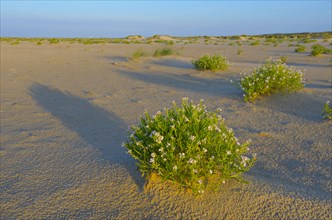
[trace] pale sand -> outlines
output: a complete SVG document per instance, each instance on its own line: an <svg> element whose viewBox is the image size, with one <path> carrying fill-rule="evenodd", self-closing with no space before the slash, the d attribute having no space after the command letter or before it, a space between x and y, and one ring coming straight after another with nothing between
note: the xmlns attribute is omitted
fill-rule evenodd
<svg viewBox="0 0 332 220"><path fill-rule="evenodd" d="M129 45L121 44L89 45L62 43L55 45L38 45L26 42L16 45L1 42L1 219L103 219L107 218L116 219L332 219L331 197L332 193L331 173L332 137L332 123L320 118L324 101L331 100L331 56L311 57L306 53L294 53L294 47L288 47L288 41L278 46L228 46L229 41L218 45L193 44L173 46L181 55L162 58L145 58L138 62L127 62L126 57L137 48L152 52L161 45ZM217 192L208 192L197 198L168 183L163 183L154 178L146 184L137 170L135 163L121 146L127 136L128 126L136 124L145 110L153 113L171 104L172 100L179 102L183 96L195 100L204 99L209 110L221 107L228 126L234 129L236 135L242 142L252 138L251 152L258 155L258 162L244 177L251 184L242 184L230 180ZM289 63L306 72L307 86L297 93L267 97L252 103L245 103L242 99L242 92L228 81L238 79L241 71L249 71L270 57L287 56ZM230 70L223 73L200 72L193 69L191 60L205 53L224 53L233 64ZM240 47L244 51L241 56L235 55Z"/></svg>

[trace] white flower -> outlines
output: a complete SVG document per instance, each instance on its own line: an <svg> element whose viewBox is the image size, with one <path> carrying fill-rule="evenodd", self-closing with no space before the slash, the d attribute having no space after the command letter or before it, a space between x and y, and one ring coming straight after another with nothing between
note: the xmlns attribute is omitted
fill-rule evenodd
<svg viewBox="0 0 332 220"><path fill-rule="evenodd" d="M207 151L207 149L205 148L203 148L203 152L206 153Z"/></svg>
<svg viewBox="0 0 332 220"><path fill-rule="evenodd" d="M150 158L150 163L154 163L155 161L155 159L154 158Z"/></svg>
<svg viewBox="0 0 332 220"><path fill-rule="evenodd" d="M173 170L177 170L179 168L176 166L177 165L173 166Z"/></svg>
<svg viewBox="0 0 332 220"><path fill-rule="evenodd" d="M185 156L185 153L179 153L179 157L182 158L186 157Z"/></svg>
<svg viewBox="0 0 332 220"><path fill-rule="evenodd" d="M198 181L199 184L202 184L203 182L200 178Z"/></svg>
<svg viewBox="0 0 332 220"><path fill-rule="evenodd" d="M197 161L192 158L190 158L187 162L187 163L194 164L197 162Z"/></svg>
<svg viewBox="0 0 332 220"><path fill-rule="evenodd" d="M160 152L164 152L162 151L165 149L161 148L159 150Z"/></svg>
<svg viewBox="0 0 332 220"><path fill-rule="evenodd" d="M132 154L132 150L129 149L127 152L128 154Z"/></svg>
<svg viewBox="0 0 332 220"><path fill-rule="evenodd" d="M211 170L208 171L210 172L208 173L213 174L213 171Z"/></svg>
<svg viewBox="0 0 332 220"><path fill-rule="evenodd" d="M156 154L155 153L151 153L151 157L154 158L156 157Z"/></svg>
<svg viewBox="0 0 332 220"><path fill-rule="evenodd" d="M199 190L198 192L199 194L203 194L204 192L204 190Z"/></svg>
<svg viewBox="0 0 332 220"><path fill-rule="evenodd" d="M195 136L191 136L188 138L192 141L196 140L195 139Z"/></svg>
<svg viewBox="0 0 332 220"><path fill-rule="evenodd" d="M225 184L225 180L223 180L222 183Z"/></svg>
<svg viewBox="0 0 332 220"><path fill-rule="evenodd" d="M193 169L194 174L195 173L197 173L199 172L195 169Z"/></svg>
<svg viewBox="0 0 332 220"><path fill-rule="evenodd" d="M208 126L208 130L211 131L212 130L212 126Z"/></svg>
<svg viewBox="0 0 332 220"><path fill-rule="evenodd" d="M227 150L226 153L227 155L231 155L231 151Z"/></svg>
<svg viewBox="0 0 332 220"><path fill-rule="evenodd" d="M170 143L167 143L166 147L168 147L166 148L170 147Z"/></svg>

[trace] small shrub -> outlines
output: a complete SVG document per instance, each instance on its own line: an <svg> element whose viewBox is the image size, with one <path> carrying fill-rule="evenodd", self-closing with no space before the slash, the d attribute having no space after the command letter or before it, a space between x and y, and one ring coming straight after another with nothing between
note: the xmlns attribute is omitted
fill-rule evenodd
<svg viewBox="0 0 332 220"><path fill-rule="evenodd" d="M279 60L283 63L287 63L288 59L289 58L285 56L281 56L280 58L279 56Z"/></svg>
<svg viewBox="0 0 332 220"><path fill-rule="evenodd" d="M272 61L270 59L267 63L259 67L249 74L244 74L241 78L239 85L245 93L243 96L245 101L251 101L255 100L258 96L263 95L268 95L273 94L279 92L289 92L298 90L304 86L304 81L302 72L286 65L286 64L279 60Z"/></svg>
<svg viewBox="0 0 332 220"><path fill-rule="evenodd" d="M237 55L241 55L243 52L243 50L242 49L238 49L237 51Z"/></svg>
<svg viewBox="0 0 332 220"><path fill-rule="evenodd" d="M163 49L159 49L155 50L154 55L154 57L167 56L175 54L175 51L171 48L161 48Z"/></svg>
<svg viewBox="0 0 332 220"><path fill-rule="evenodd" d="M137 50L135 51L129 56L128 60L133 61L135 61L142 57L147 56L147 53L141 50Z"/></svg>
<svg viewBox="0 0 332 220"><path fill-rule="evenodd" d="M296 49L295 47L295 51L296 53L305 52L306 51L306 47L303 45L298 45Z"/></svg>
<svg viewBox="0 0 332 220"><path fill-rule="evenodd" d="M230 67L230 64L226 58L226 57L220 55L216 55L208 56L210 55L205 55L192 62L195 68L199 70L210 70L212 71L223 70L221 71L226 70Z"/></svg>
<svg viewBox="0 0 332 220"><path fill-rule="evenodd" d="M60 40L55 38L50 38L52 39L48 39L50 45L51 44L57 44L61 41Z"/></svg>
<svg viewBox="0 0 332 220"><path fill-rule="evenodd" d="M225 125L224 120L217 112L208 112L202 100L196 105L188 101L188 98L182 98L182 106L178 107L174 101L171 109L165 108L163 112L158 111L157 114L151 117L149 113L145 113L145 117L142 117L140 125L136 127L132 127L133 132L128 141L123 144L131 156L138 161L138 167L142 174L147 176L154 173L160 176L165 180L172 181L190 189L195 193L203 193L208 184L216 183L208 180L213 177L217 177L220 181L216 184L224 183L226 179L234 178L241 181L240 174L249 170L253 165L255 161L255 156L251 159L244 155L248 150L249 141L243 144L239 143L232 130Z"/></svg>
<svg viewBox="0 0 332 220"><path fill-rule="evenodd" d="M255 41L250 43L251 46L256 46L260 45L260 41L258 40Z"/></svg>
<svg viewBox="0 0 332 220"><path fill-rule="evenodd" d="M327 101L324 106L322 112L322 117L325 118L332 120L332 106L330 106L330 102L328 101Z"/></svg>
<svg viewBox="0 0 332 220"><path fill-rule="evenodd" d="M327 48L319 44L316 44L312 46L312 48L311 55L314 56L319 56L317 55L332 53L330 52L332 51Z"/></svg>

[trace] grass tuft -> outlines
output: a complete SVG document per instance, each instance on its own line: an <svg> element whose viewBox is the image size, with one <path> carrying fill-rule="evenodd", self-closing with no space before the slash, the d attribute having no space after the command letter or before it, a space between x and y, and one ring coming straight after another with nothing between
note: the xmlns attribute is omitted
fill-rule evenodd
<svg viewBox="0 0 332 220"><path fill-rule="evenodd" d="M171 48L163 48L161 49L156 49L153 56L155 57L166 56L172 55L177 53Z"/></svg>
<svg viewBox="0 0 332 220"><path fill-rule="evenodd" d="M230 64L226 58L227 57L225 57L221 55L211 55L213 56L207 55L203 55L205 56L202 56L196 60L192 62L195 68L199 70L209 70L214 71L221 70L223 71L229 69L230 65Z"/></svg>

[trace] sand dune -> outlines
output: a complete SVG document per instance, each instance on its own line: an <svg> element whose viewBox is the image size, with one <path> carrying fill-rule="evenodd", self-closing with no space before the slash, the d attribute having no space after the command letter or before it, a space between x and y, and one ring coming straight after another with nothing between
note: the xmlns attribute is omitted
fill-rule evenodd
<svg viewBox="0 0 332 220"><path fill-rule="evenodd" d="M286 42L276 47L266 45L256 46L242 46L243 54L237 55L238 46L230 46L228 42L216 45L202 43L172 46L180 55L161 58L147 57L135 62L128 62L126 57L136 49L142 49L149 52L161 47L157 44L145 45L122 44L88 45L63 43L52 45L44 44L39 46L28 42L12 45L2 42L1 47L1 219L211 219L332 219L332 192L331 172L332 138L332 123L321 119L321 112L324 102L332 99L332 75L330 62L331 56L311 57L306 53L294 53L294 48L288 47ZM197 198L173 185L155 178L147 182L140 175L133 160L121 146L127 135L128 127L137 123L145 110L153 113L171 104L172 100L179 102L183 96L195 100L204 99L209 110L221 107L228 126L234 129L236 135L242 141L252 139L251 151L258 154L258 162L244 177L251 184L243 184L232 181L226 182L218 192L210 192ZM253 103L244 103L241 91L229 81L239 79L239 72L247 72L258 66L268 57L288 56L288 63L305 72L306 87L297 93L265 97ZM191 60L206 53L223 53L231 61L232 67L226 72L201 72L193 69Z"/></svg>

